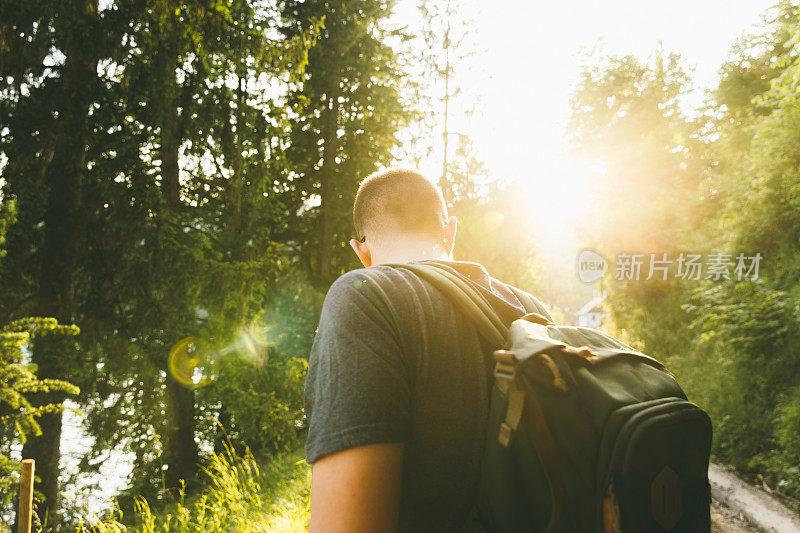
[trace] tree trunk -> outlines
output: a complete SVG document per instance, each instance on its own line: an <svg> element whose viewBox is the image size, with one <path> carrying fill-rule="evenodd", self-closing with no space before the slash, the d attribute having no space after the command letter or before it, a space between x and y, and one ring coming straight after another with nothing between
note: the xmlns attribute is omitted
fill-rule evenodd
<svg viewBox="0 0 800 533"><path fill-rule="evenodd" d="M168 423L165 456L167 467L165 482L168 488L180 488L182 479L188 487L193 483L196 465L199 461L198 449L194 439L195 435L195 402L194 391L183 386L172 377L168 370L165 389L166 418ZM179 151L182 134L178 131L179 117L176 100L177 96L177 83L175 79L175 56L165 50L165 66L163 70L160 117L160 147L162 192L169 215L179 216L181 208L179 173ZM166 304L172 308L167 312L174 312L181 304L180 295L176 293L171 283L166 289ZM167 327L168 332L178 332L182 324L172 324Z"/></svg>
<svg viewBox="0 0 800 533"><path fill-rule="evenodd" d="M54 128L55 132L51 159L43 167L45 182L48 187L48 202L44 217L44 236L37 302L37 316L56 318L61 325L74 322L73 296L80 230L80 212L88 133L88 110L95 65L90 52L76 47L70 50L65 65ZM36 460L36 474L41 480L36 486L46 500L36 503L36 513L51 526L58 523L59 471L62 418L59 412L43 414L38 420L42 433L38 436L30 436L23 447L22 457ZM38 366L37 374L40 379L69 379L69 362L74 356L74 340L45 335L34 339L31 361ZM62 393L42 393L32 396L33 405L60 403L64 398Z"/></svg>
<svg viewBox="0 0 800 533"><path fill-rule="evenodd" d="M319 251L319 281L324 284L330 281L332 266L334 231L333 223L336 192L336 158L338 150L338 120L339 110L338 93L338 78L334 77L333 82L335 88L331 93L322 123L323 153L320 194L321 198L319 228L320 232Z"/></svg>
<svg viewBox="0 0 800 533"><path fill-rule="evenodd" d="M178 214L181 206L180 195L179 168L179 149L180 141L177 130L178 113L175 101L175 83L173 79L171 85L173 90L169 90L162 94L164 101L162 108L160 130L160 145L162 192L168 211Z"/></svg>
<svg viewBox="0 0 800 533"><path fill-rule="evenodd" d="M193 391L179 384L173 377L168 375L166 382L166 400L169 431L166 444L167 448L166 458L167 468L165 481L168 488L180 488L182 479L188 488L193 484L196 466L199 460L197 446L195 442L195 425L194 421L195 409L195 400Z"/></svg>

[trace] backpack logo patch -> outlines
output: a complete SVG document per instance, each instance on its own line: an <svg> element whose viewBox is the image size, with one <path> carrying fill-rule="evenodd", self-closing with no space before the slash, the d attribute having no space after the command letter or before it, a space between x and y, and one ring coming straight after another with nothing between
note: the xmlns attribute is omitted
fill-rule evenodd
<svg viewBox="0 0 800 533"><path fill-rule="evenodd" d="M651 509L652 515L656 522L666 530L670 530L675 527L682 515L682 504L681 483L680 478L676 472L668 466L664 466L660 472L654 479L651 485Z"/></svg>

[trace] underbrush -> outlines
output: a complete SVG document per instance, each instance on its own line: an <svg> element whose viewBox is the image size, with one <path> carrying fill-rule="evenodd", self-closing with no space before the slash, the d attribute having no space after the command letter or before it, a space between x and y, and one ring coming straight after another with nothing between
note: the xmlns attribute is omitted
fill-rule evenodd
<svg viewBox="0 0 800 533"><path fill-rule="evenodd" d="M306 530L309 507L310 481L310 469L301 450L273 458L261 466L249 452L240 457L230 450L225 453L213 456L205 470L207 482L201 494L184 499L182 494L177 502L155 512L144 498L137 500L134 515L123 516L118 508L99 520L86 520L77 530L81 533L178 532L182 533L197 532L293 532Z"/></svg>
<svg viewBox="0 0 800 533"><path fill-rule="evenodd" d="M674 370L691 399L706 409L714 422L714 459L733 466L739 473L763 486L796 508L800 502L800 379L797 355L800 338L797 326L800 321L800 308L794 298L786 292L774 290L761 283L737 284L731 283L696 292L687 308L694 317L691 327L696 336L688 354L665 361Z"/></svg>

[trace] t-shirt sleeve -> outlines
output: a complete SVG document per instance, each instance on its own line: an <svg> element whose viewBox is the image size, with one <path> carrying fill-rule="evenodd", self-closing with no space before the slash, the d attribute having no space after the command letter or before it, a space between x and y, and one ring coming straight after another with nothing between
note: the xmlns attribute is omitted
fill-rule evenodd
<svg viewBox="0 0 800 533"><path fill-rule="evenodd" d="M304 403L309 422L309 430L306 448L308 462L313 462L325 455L353 447L377 443L405 442L408 433L410 414L410 393L409 374L394 318L397 314L384 289L379 287L375 277L356 270L342 276L333 285L326 296L317 332L310 353L308 374L304 389Z"/></svg>

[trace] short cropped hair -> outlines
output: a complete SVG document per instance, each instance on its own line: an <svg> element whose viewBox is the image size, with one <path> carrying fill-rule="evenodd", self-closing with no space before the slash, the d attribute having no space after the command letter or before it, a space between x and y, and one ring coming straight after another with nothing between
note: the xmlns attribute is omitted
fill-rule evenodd
<svg viewBox="0 0 800 533"><path fill-rule="evenodd" d="M442 229L448 218L447 209L442 193L434 183L418 171L401 168L392 168L371 174L360 183L355 199L353 213L355 227L358 238L362 240L368 236L374 238L390 232L415 235L426 238L437 239L441 237Z"/></svg>

